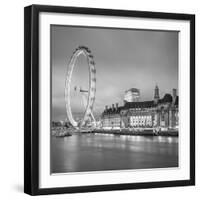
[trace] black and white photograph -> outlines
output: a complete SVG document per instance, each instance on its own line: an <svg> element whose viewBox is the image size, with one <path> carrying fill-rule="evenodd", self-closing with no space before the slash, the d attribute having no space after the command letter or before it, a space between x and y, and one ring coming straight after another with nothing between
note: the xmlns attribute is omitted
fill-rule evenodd
<svg viewBox="0 0 200 200"><path fill-rule="evenodd" d="M179 73L178 65L179 57L178 47L179 35L178 31L139 29L134 29L99 27L57 25L51 24L50 31L51 92L50 96L51 102L50 108L51 112L50 131L50 174L69 173L91 173L121 170L151 170L163 168L180 168L179 157Z"/></svg>
<svg viewBox="0 0 200 200"><path fill-rule="evenodd" d="M195 58L195 16L191 14L168 13L139 11L56 6L32 5L25 8L25 54L24 58L25 80L24 106L25 112L24 147L24 177L25 193L33 195L105 191L180 186L195 185Z"/></svg>

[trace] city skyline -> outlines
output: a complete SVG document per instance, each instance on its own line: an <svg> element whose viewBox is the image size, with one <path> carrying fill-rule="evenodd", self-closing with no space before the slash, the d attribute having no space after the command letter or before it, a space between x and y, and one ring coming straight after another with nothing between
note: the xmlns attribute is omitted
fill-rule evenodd
<svg viewBox="0 0 200 200"><path fill-rule="evenodd" d="M94 106L94 111L97 116L104 110L105 105L111 105L115 103L123 104L124 92L132 87L140 89L141 100L152 100L153 98L155 85L157 84L160 90L160 99L166 93L172 93L172 88L178 89L178 32L151 31L143 30L129 30L113 29L58 26L53 25L51 28L51 43L52 73L52 121L65 120L66 114L64 96L64 91L65 77L67 70L67 65L74 50L80 45L86 45L91 49L96 65L97 90L96 95L96 100ZM73 76L74 87L78 86L87 87L88 82L87 73L87 63L84 57L80 56L77 61ZM80 98L73 98L72 107L76 115L82 110L78 108L80 104ZM77 97L75 93L73 97Z"/></svg>

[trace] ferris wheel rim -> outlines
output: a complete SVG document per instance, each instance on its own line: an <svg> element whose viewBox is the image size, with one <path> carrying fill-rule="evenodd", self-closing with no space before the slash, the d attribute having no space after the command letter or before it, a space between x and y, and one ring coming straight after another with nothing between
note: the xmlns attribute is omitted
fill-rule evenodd
<svg viewBox="0 0 200 200"><path fill-rule="evenodd" d="M65 86L65 98L67 117L68 119L72 125L72 126L77 127L78 125L83 126L88 118L90 114L92 111L95 98L96 88L96 72L94 60L90 50L87 47L83 46L79 46L73 53L70 59L70 61L68 65L68 72L66 77ZM78 58L82 53L85 57L86 57L88 65L89 73L89 85L88 92L87 105L85 110L84 115L81 121L80 120L80 124L75 120L72 114L72 111L70 97L70 88L73 71L74 67L75 67L75 63Z"/></svg>

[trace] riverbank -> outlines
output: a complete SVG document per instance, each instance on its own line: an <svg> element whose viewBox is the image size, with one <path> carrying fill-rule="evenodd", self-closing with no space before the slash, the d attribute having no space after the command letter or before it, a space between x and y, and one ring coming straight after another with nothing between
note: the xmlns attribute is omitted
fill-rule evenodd
<svg viewBox="0 0 200 200"><path fill-rule="evenodd" d="M118 130L95 129L80 129L82 130L75 129L57 128L53 128L52 131L52 136L59 137L66 137L78 134L90 134L88 133L95 134L95 133L102 134L107 134L118 135L118 136L122 135L139 136L172 136L177 137L178 135L178 131L173 130L165 131L155 132L152 130L132 130L128 129Z"/></svg>
<svg viewBox="0 0 200 200"><path fill-rule="evenodd" d="M72 131L68 130L64 128L53 128L51 132L52 136L57 137L67 137L72 136Z"/></svg>
<svg viewBox="0 0 200 200"><path fill-rule="evenodd" d="M131 135L136 136L134 135L147 136L173 136L177 137L178 135L178 131L164 131L156 132L156 133L151 130L136 131L126 130L106 130L100 129L96 129L92 131L94 132L93 133L111 134L116 135Z"/></svg>

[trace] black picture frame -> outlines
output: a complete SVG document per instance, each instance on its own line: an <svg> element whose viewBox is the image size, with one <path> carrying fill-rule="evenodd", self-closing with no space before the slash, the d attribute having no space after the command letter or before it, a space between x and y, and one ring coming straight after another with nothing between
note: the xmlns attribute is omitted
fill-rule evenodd
<svg viewBox="0 0 200 200"><path fill-rule="evenodd" d="M24 192L31 195L39 195L54 194L67 193L90 192L133 189L152 188L165 187L180 186L195 185L195 15L189 14L164 13L158 12L129 11L125 10L98 9L94 8L70 7L38 5L32 5L24 8L24 14ZM168 181L156 182L134 183L120 184L98 185L74 187L50 188L39 188L39 84L39 15L41 12L58 13L69 13L111 16L134 17L160 19L181 20L188 20L190 24L190 134L190 178L187 180Z"/></svg>

